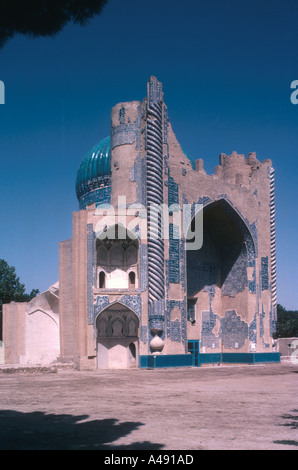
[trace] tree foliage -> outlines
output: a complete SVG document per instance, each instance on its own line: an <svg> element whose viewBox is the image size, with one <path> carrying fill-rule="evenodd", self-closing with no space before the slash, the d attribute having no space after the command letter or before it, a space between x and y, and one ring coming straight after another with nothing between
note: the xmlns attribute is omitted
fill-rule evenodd
<svg viewBox="0 0 298 470"><path fill-rule="evenodd" d="M91 18L100 13L108 0L0 0L0 47L3 47L7 40L19 33L33 37L49 36L53 36L60 32L68 22L73 22L85 26Z"/></svg>
<svg viewBox="0 0 298 470"><path fill-rule="evenodd" d="M274 336L275 339L280 338L298 337L298 311L291 311L287 310L279 304L277 306L277 317L276 332Z"/></svg>
<svg viewBox="0 0 298 470"><path fill-rule="evenodd" d="M11 266L4 260L0 258L0 305L14 301L24 302L29 301L33 298L39 293L39 289L33 289L29 295L25 291L25 285L21 283L19 278L16 274L15 267Z"/></svg>
<svg viewBox="0 0 298 470"><path fill-rule="evenodd" d="M39 289L33 289L30 294L25 292L25 285L21 283L19 278L16 274L15 267L9 266L6 260L0 259L0 341L2 337L2 304L8 303L12 301L23 302L28 302L39 294Z"/></svg>

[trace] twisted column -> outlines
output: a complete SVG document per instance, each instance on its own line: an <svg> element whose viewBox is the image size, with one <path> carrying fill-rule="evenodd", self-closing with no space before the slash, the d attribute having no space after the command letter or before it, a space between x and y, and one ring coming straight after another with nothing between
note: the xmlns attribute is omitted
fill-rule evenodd
<svg viewBox="0 0 298 470"><path fill-rule="evenodd" d="M271 287L272 305L276 308L277 300L277 287L276 264L276 239L275 216L275 191L274 184L275 186L274 169L270 167L270 176L269 174L270 182L270 204L269 202L270 210L270 243L271 265Z"/></svg>
<svg viewBox="0 0 298 470"><path fill-rule="evenodd" d="M163 347L163 342L160 337L164 327L164 241L162 237L162 217L160 206L163 202L163 96L161 85L155 77L151 77L148 83L147 119L146 134L147 166L147 204L149 211L147 242L148 248L148 286L149 320L151 333L155 336L150 344L152 352L160 352Z"/></svg>
<svg viewBox="0 0 298 470"><path fill-rule="evenodd" d="M147 124L147 203L149 207L148 234L148 262L149 284L149 303L155 300L161 300L164 296L164 242L162 238L162 232L160 206L163 202L163 162L162 139L161 128L162 130L162 104L160 103L155 107L150 109L148 113Z"/></svg>

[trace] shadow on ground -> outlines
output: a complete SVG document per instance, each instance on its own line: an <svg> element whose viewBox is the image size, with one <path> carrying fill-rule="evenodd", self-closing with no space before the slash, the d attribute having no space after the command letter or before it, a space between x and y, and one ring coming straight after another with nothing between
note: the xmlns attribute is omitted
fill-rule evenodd
<svg viewBox="0 0 298 470"><path fill-rule="evenodd" d="M148 441L140 442L135 442L128 445L116 446L112 444L119 439L128 435L144 424L140 422L120 422L116 419L107 419L87 421L89 415L78 415L80 416L47 414L41 412L23 413L11 410L2 410L0 413L0 450L85 450L111 450L115 449L120 450L157 450L162 448L163 444L152 443Z"/></svg>
<svg viewBox="0 0 298 470"><path fill-rule="evenodd" d="M289 429L297 430L298 428L298 414L297 416L298 410L296 409L295 409L290 412L293 414L285 414L281 416L281 418L287 421L280 424L280 426L285 426L291 428ZM276 440L278 441L273 441L274 443L287 445L296 446L298 447L298 441L294 440Z"/></svg>

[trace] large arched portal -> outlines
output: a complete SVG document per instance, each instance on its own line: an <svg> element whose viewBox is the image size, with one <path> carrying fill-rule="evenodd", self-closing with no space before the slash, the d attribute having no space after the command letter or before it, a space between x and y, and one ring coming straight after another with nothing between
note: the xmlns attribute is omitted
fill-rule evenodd
<svg viewBox="0 0 298 470"><path fill-rule="evenodd" d="M224 198L207 205L203 210L203 244L200 250L187 250L187 278L188 318L189 322L196 327L196 337L201 339L201 348L228 350L243 347L248 338L248 324L250 312L249 290L253 289L255 272L255 247L250 230L245 222L241 217ZM194 220L192 226L192 233L194 230Z"/></svg>
<svg viewBox="0 0 298 470"><path fill-rule="evenodd" d="M138 335L139 321L137 315L127 307L119 303L115 303L107 308L99 314L96 320L97 342L97 367L100 369L119 369L134 368L138 366Z"/></svg>

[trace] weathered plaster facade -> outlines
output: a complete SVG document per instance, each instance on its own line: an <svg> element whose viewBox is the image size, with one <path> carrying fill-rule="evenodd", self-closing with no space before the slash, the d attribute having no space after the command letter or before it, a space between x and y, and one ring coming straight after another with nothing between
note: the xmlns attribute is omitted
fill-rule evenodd
<svg viewBox="0 0 298 470"><path fill-rule="evenodd" d="M59 312L55 320L59 328L60 344L57 360L74 363L78 368L109 368L193 365L192 356L188 353L198 346L201 363L219 362L224 358L238 362L246 362L251 355L271 353L276 314L275 218L274 209L274 171L270 160L259 161L254 152L245 157L234 152L230 155L221 154L214 175L206 175L201 158L192 164L184 153L171 127L161 85L155 77L150 77L147 87L147 97L143 100L117 104L112 110L110 136L99 143L87 154L79 169L76 187L80 211L73 213L73 237L60 243ZM199 249L185 249L189 242L178 224L184 207L189 211L192 227L196 226L198 205L201 205L203 244ZM9 323L28 322L34 301L28 307L12 304L5 307L4 342L12 344ZM38 359L38 354L32 350L31 338L27 334L16 340L17 350L11 344L6 362ZM162 204L168 208L164 220L160 216L148 218L148 209ZM51 350L57 351L55 340ZM110 205L114 212L107 212Z"/></svg>

